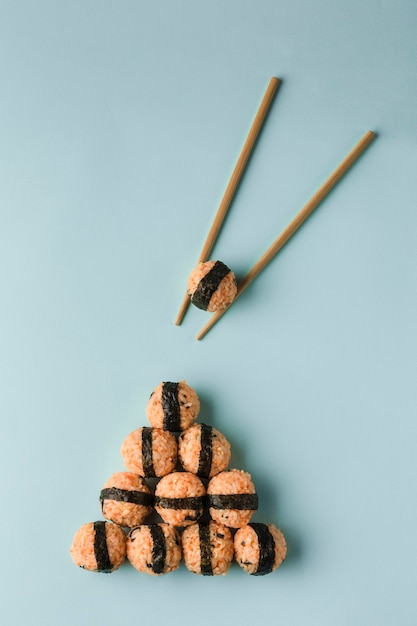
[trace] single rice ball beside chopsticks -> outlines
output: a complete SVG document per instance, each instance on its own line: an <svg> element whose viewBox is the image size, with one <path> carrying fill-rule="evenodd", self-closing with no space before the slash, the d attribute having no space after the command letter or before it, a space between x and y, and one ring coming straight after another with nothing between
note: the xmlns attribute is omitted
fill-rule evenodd
<svg viewBox="0 0 417 626"><path fill-rule="evenodd" d="M76 532L70 550L71 557L76 565L84 569L96 572L111 573L120 567L125 560L126 554L126 536L123 530L118 526L110 522L102 521L98 521L85 524Z"/></svg>
<svg viewBox="0 0 417 626"><path fill-rule="evenodd" d="M281 531L272 524L251 523L237 530L234 539L235 559L240 566L248 573L252 575L265 575L276 570L285 558L287 550L285 539Z"/></svg>
<svg viewBox="0 0 417 626"><path fill-rule="evenodd" d="M206 261L198 264L194 269L190 275L187 284L187 293L190 295L191 301L196 307L206 311L213 312L225 308L231 304L237 295L237 285L235 276L228 266L220 261Z"/></svg>

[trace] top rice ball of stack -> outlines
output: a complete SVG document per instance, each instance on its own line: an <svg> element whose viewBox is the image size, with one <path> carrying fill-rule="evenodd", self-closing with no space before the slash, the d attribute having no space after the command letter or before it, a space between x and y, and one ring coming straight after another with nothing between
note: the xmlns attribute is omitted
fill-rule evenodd
<svg viewBox="0 0 417 626"><path fill-rule="evenodd" d="M200 402L197 394L193 388L187 385L185 381L179 382L162 382L155 388L150 397L146 409L146 415L152 427L174 432L180 432L186 429L194 422L198 415L200 410Z"/></svg>

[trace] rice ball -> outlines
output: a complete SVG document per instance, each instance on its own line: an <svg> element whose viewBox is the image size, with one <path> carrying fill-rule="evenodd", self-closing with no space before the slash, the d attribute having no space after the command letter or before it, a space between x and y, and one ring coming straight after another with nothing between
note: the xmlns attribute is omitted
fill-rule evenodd
<svg viewBox="0 0 417 626"><path fill-rule="evenodd" d="M143 427L137 429L129 434L123 442L120 450L124 463L129 470L145 477L160 477L172 472L175 468L177 460L177 442L175 437L172 433L158 428Z"/></svg>
<svg viewBox="0 0 417 626"><path fill-rule="evenodd" d="M190 275L187 284L187 293L191 296L191 301L197 308L211 312L226 308L235 298L237 294L237 285L235 275L225 264L220 261L207 261L205 262L200 262L194 269Z"/></svg>
<svg viewBox="0 0 417 626"><path fill-rule="evenodd" d="M103 516L107 519L112 521L122 526L131 527L141 524L145 519L153 511L153 496L148 486L142 477L130 472L119 472L114 474L108 479L100 493L100 500Z"/></svg>
<svg viewBox="0 0 417 626"><path fill-rule="evenodd" d="M97 521L85 524L76 532L70 550L71 557L76 565L84 569L95 572L110 573L119 568L124 562L126 555L126 536L122 529L114 524L104 521Z"/></svg>
<svg viewBox="0 0 417 626"><path fill-rule="evenodd" d="M201 480L193 474L188 472L174 472L163 477L156 486L155 495L155 508L158 514L162 517L163 521L174 526L188 526L198 521L203 514L206 490Z"/></svg>
<svg viewBox="0 0 417 626"><path fill-rule="evenodd" d="M249 474L241 470L233 469L221 472L209 480L207 488L207 496L210 515L215 520L231 528L239 528L244 525L248 524L253 514L258 509L258 499L254 485Z"/></svg>
<svg viewBox="0 0 417 626"><path fill-rule="evenodd" d="M194 424L180 434L178 445L178 449L179 459L184 470L191 472L203 478L210 478L216 474L226 469L230 461L231 455L231 446L225 436L213 427L202 424Z"/></svg>
<svg viewBox="0 0 417 626"><path fill-rule="evenodd" d="M128 536L126 545L127 555L129 561L135 569L142 573L146 573L152 575L158 575L168 573L178 568L180 563L181 555L180 538L175 528L167 524L159 524L141 525L131 530Z"/></svg>
<svg viewBox="0 0 417 626"><path fill-rule="evenodd" d="M287 549L285 539L280 530L273 525L268 525L260 523L251 523L237 530L234 539L235 558L238 564L247 572L252 575L264 575L272 572L277 569L285 558Z"/></svg>
<svg viewBox="0 0 417 626"><path fill-rule="evenodd" d="M233 538L230 530L225 526L214 521L206 523L200 523L194 524L184 529L181 540L183 556L185 565L190 572L207 576L222 575L227 573L233 558L234 551Z"/></svg>
<svg viewBox="0 0 417 626"><path fill-rule="evenodd" d="M150 397L146 409L146 415L152 427L174 432L183 431L191 425L199 414L200 404L198 396L194 389L187 385L185 381L179 382L162 382L155 388Z"/></svg>

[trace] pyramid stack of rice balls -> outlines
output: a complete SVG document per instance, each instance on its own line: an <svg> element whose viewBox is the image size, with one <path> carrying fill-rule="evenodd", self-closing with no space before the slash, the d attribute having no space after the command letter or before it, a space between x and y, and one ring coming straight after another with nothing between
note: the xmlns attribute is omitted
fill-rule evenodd
<svg viewBox="0 0 417 626"><path fill-rule="evenodd" d="M99 572L113 572L123 564L126 558L137 571L153 575L165 574L177 569L182 559L187 569L193 573L208 576L227 574L233 559L250 575L263 575L273 572L286 557L286 543L281 531L272 524L254 523L250 521L258 506L258 495L249 473L238 469L228 469L231 456L231 447L225 436L215 428L196 421L200 408L200 401L194 389L182 381L178 383L162 382L154 389L147 404L146 413L150 426L141 427L129 434L122 443L121 454L127 471L114 473L103 486L99 496L103 520L84 524L75 534L70 551L74 563L87 570Z"/></svg>

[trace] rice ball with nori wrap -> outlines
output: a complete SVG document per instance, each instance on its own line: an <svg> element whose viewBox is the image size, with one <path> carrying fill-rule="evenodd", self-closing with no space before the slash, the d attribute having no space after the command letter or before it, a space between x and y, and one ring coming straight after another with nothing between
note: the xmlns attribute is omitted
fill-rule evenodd
<svg viewBox="0 0 417 626"><path fill-rule="evenodd" d="M230 529L223 525L213 520L207 523L199 523L191 525L184 529L181 539L184 562L188 570L194 573L209 576L226 574L233 559L234 550L233 539Z"/></svg>
<svg viewBox="0 0 417 626"><path fill-rule="evenodd" d="M253 575L264 575L272 572L277 569L285 558L287 549L285 539L280 530L273 525L269 525L260 523L251 523L237 530L234 539L235 558L237 562L244 570Z"/></svg>
<svg viewBox="0 0 417 626"><path fill-rule="evenodd" d="M216 474L226 469L230 461L231 455L231 447L225 436L213 427L202 424L194 424L179 435L178 446L178 451L179 459L184 470L191 472L204 478L210 478Z"/></svg>
<svg viewBox="0 0 417 626"><path fill-rule="evenodd" d="M170 432L157 428L145 427L141 427L130 433L123 442L120 451L126 467L131 471L145 477L160 477L172 472L175 468L177 460L177 442L175 436Z"/></svg>
<svg viewBox="0 0 417 626"><path fill-rule="evenodd" d="M239 528L249 523L250 519L258 507L258 499L254 485L249 474L241 470L233 469L221 472L209 480L207 488L207 498L210 515L213 519L231 528Z"/></svg>
<svg viewBox="0 0 417 626"><path fill-rule="evenodd" d="M156 487L155 494L155 508L158 514L162 517L163 521L174 526L188 526L198 521L201 517L204 511L206 490L201 480L195 475L189 472L173 472L161 478Z"/></svg>
<svg viewBox="0 0 417 626"><path fill-rule="evenodd" d="M191 302L198 308L211 312L226 308L235 299L237 292L237 286L235 276L228 266L220 261L207 261L205 262L200 262L194 269L190 275L187 284L187 292L191 298Z"/></svg>
<svg viewBox="0 0 417 626"><path fill-rule="evenodd" d="M100 493L100 499L103 516L107 519L112 521L122 526L131 527L141 524L153 510L153 496L143 477L131 472L119 472L114 474L108 479Z"/></svg>
<svg viewBox="0 0 417 626"><path fill-rule="evenodd" d="M76 532L70 550L71 557L76 565L84 569L95 572L110 573L119 568L124 562L126 555L126 536L123 530L118 526L110 522L102 521L98 521L85 524Z"/></svg>
<svg viewBox="0 0 417 626"><path fill-rule="evenodd" d="M128 560L137 571L153 575L165 574L177 569L179 566L181 558L180 536L174 527L167 524L157 524L141 525L131 530L127 538L126 548Z"/></svg>
<svg viewBox="0 0 417 626"><path fill-rule="evenodd" d="M152 427L174 432L182 431L189 427L195 420L199 413L200 407L199 397L193 388L187 385L185 381L180 382L162 382L155 388L150 397L146 409L146 413L149 421Z"/></svg>

